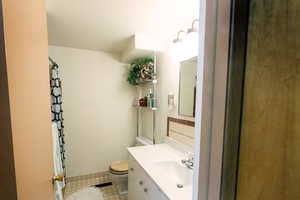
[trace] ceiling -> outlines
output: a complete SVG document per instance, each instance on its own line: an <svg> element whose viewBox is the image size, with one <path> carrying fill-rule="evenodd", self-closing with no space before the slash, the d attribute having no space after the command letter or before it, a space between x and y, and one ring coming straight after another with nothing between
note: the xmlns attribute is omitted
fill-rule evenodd
<svg viewBox="0 0 300 200"><path fill-rule="evenodd" d="M181 29L186 29L190 26L193 19L198 18L198 0L47 0L48 32L49 30L49 44L54 45L85 49L94 50L99 50L117 53L122 51L125 47L130 37L135 33L141 33L164 42L169 42L176 37L176 33Z"/></svg>

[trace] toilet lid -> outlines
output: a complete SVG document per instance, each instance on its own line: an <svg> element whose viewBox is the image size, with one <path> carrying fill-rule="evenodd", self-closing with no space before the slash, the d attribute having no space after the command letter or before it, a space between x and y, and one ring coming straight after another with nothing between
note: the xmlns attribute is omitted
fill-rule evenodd
<svg viewBox="0 0 300 200"><path fill-rule="evenodd" d="M128 161L116 161L118 162L113 162L110 167L111 169L112 170L116 172L127 172L128 170Z"/></svg>

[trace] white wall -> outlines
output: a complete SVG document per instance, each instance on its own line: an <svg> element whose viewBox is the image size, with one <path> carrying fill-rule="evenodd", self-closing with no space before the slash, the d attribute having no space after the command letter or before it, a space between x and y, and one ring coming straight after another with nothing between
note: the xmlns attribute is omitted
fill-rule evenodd
<svg viewBox="0 0 300 200"><path fill-rule="evenodd" d="M167 117L172 114L177 116L177 106L171 110L168 109L168 94L172 92L175 96L175 100L177 104L178 91L179 89L179 62L173 59L170 54L166 51L167 52L161 53L157 56L157 77L158 81L157 88L157 96L159 100L158 104L159 108L156 112L156 134L155 138L158 142L162 142L167 133ZM142 135L152 140L153 134L153 118L152 111L147 109L142 109ZM143 88L143 95L146 96L148 91L150 87L145 87L147 88Z"/></svg>
<svg viewBox="0 0 300 200"><path fill-rule="evenodd" d="M159 143L163 141L167 134L167 119L169 115L176 118L189 120L194 121L194 118L190 117L186 117L178 115L178 107L179 87L180 61L173 56L171 51L167 51L159 54L157 60L157 71L158 77L157 93L159 100L159 108L156 112L156 122L157 132L156 138ZM142 110L142 120L143 118L142 134L148 138L152 139L152 111L146 110ZM174 94L175 98L175 106L171 110L168 105L168 94L170 93ZM146 95L148 89L144 89L143 94Z"/></svg>
<svg viewBox="0 0 300 200"><path fill-rule="evenodd" d="M127 66L119 62L118 56L98 51L93 51L76 49L54 46L49 46L49 55L60 65L62 80L64 108L66 149L66 158L67 176L69 177L105 171L107 171L111 161L127 159L127 147L133 144L136 134L136 110L131 106L137 90L126 82L127 70Z"/></svg>
<svg viewBox="0 0 300 200"><path fill-rule="evenodd" d="M165 136L166 136L167 132L167 117L170 115L177 116L178 112L178 105L179 83L179 76L180 64L169 52L159 54L157 68L159 84L158 85L158 96L160 100L160 107L157 113L157 124L158 126L157 131L159 140L162 141ZM168 104L168 94L170 93L174 94L175 98L175 102L176 106L170 110Z"/></svg>

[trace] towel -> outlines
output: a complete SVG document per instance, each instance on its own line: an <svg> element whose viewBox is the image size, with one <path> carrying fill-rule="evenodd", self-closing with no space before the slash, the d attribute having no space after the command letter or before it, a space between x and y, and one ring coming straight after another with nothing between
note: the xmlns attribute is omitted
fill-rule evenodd
<svg viewBox="0 0 300 200"><path fill-rule="evenodd" d="M59 134L57 126L58 125L54 122L52 122L52 128L53 146L53 151L54 169L54 176L64 174L63 168L62 165L61 151L59 143ZM55 189L55 192L56 200L63 200L63 189L65 186L65 182L63 181L55 181L54 185Z"/></svg>
<svg viewBox="0 0 300 200"><path fill-rule="evenodd" d="M87 187L89 188L85 188L74 193L68 197L67 196L67 200L103 200L103 194L98 188L92 187Z"/></svg>

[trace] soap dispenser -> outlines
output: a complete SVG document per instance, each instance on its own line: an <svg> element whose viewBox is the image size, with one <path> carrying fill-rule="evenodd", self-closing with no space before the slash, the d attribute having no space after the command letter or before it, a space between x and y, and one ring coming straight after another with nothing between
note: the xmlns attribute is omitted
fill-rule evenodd
<svg viewBox="0 0 300 200"><path fill-rule="evenodd" d="M151 89L149 89L149 92L147 96L147 105L151 108L155 107L154 106L154 98L153 100L154 96L154 95Z"/></svg>

